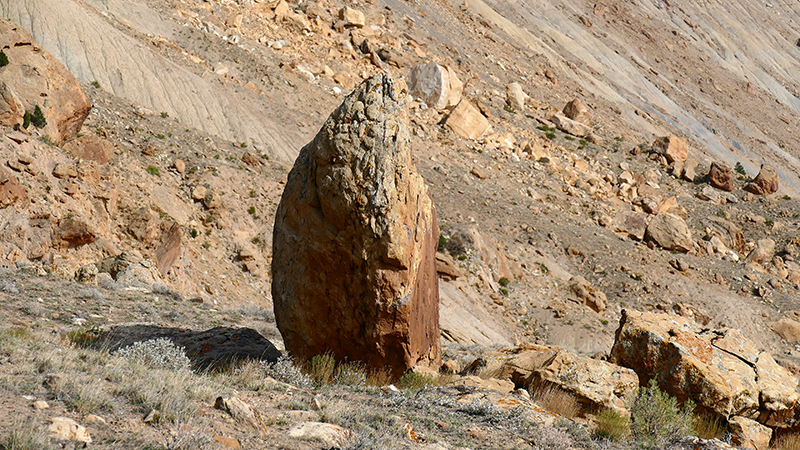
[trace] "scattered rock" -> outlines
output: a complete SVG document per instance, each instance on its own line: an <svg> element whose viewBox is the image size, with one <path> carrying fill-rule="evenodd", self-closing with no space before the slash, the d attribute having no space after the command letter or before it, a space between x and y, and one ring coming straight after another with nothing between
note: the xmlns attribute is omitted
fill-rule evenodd
<svg viewBox="0 0 800 450"><path fill-rule="evenodd" d="M779 185L779 181L777 173L774 167L768 164L762 164L760 171L754 180L746 185L745 189L750 192L757 195L768 195L777 192Z"/></svg>
<svg viewBox="0 0 800 450"><path fill-rule="evenodd" d="M775 253L776 248L776 244L774 240L768 238L766 239L757 240L756 246L747 256L745 259L746 264L750 262L760 264L767 261L771 261Z"/></svg>
<svg viewBox="0 0 800 450"><path fill-rule="evenodd" d="M345 7L341 9L340 8L338 18L344 22L344 26L349 27L354 27L361 28L365 26L366 22L364 13L358 10L349 7Z"/></svg>
<svg viewBox="0 0 800 450"><path fill-rule="evenodd" d="M468 99L462 99L446 118L445 124L460 136L469 139L477 139L486 133L490 127L488 120L480 112Z"/></svg>
<svg viewBox="0 0 800 450"><path fill-rule="evenodd" d="M10 174L4 169L0 167L0 209L6 208L27 196L27 189L20 185L16 177Z"/></svg>
<svg viewBox="0 0 800 450"><path fill-rule="evenodd" d="M66 218L60 220L55 231L55 239L60 242L61 246L72 248L95 242L97 237L95 232L89 225L82 221L74 218Z"/></svg>
<svg viewBox="0 0 800 450"><path fill-rule="evenodd" d="M477 167L473 167L470 172L472 175L479 179L484 180L488 177L487 175L481 168Z"/></svg>
<svg viewBox="0 0 800 450"><path fill-rule="evenodd" d="M463 274L461 270L450 255L440 252L436 252L436 269L438 274L443 277L453 280L463 276Z"/></svg>
<svg viewBox="0 0 800 450"><path fill-rule="evenodd" d="M234 450L243 448L237 439L220 435L215 435L213 440L226 448Z"/></svg>
<svg viewBox="0 0 800 450"><path fill-rule="evenodd" d="M562 112L566 117L574 121L582 123L587 123L589 119L589 112L588 108L580 99L574 99L567 103Z"/></svg>
<svg viewBox="0 0 800 450"><path fill-rule="evenodd" d="M191 195L193 200L199 201L203 201L208 193L208 189L204 186L196 186L192 191Z"/></svg>
<svg viewBox="0 0 800 450"><path fill-rule="evenodd" d="M68 178L74 178L78 176L77 168L72 164L60 163L55 165L52 174L56 177L61 179Z"/></svg>
<svg viewBox="0 0 800 450"><path fill-rule="evenodd" d="M728 420L728 430L731 434L731 445L745 449L762 450L767 450L773 433L771 429L753 420L744 417L736 416Z"/></svg>
<svg viewBox="0 0 800 450"><path fill-rule="evenodd" d="M691 182L695 182L696 178L697 178L696 171L698 165L697 161L693 158L690 157L685 160L683 171L683 175L682 176L684 180Z"/></svg>
<svg viewBox="0 0 800 450"><path fill-rule="evenodd" d="M664 155L670 163L679 162L685 162L688 157L688 147L686 139L673 136L665 136L654 141L652 145L653 152Z"/></svg>
<svg viewBox="0 0 800 450"><path fill-rule="evenodd" d="M86 443L92 443L92 438L85 428L72 419L64 417L56 417L51 419L51 423L48 428L48 433L51 438L62 440L68 440Z"/></svg>
<svg viewBox="0 0 800 450"><path fill-rule="evenodd" d="M578 137L585 137L592 133L592 128L582 123L570 119L561 113L559 112L550 117L550 121L560 130L571 135Z"/></svg>
<svg viewBox="0 0 800 450"><path fill-rule="evenodd" d="M398 377L415 365L440 365L438 280L435 263L438 235L436 213L424 182L416 171L411 157L407 119L403 101L407 95L405 82L378 74L362 83L328 119L314 140L302 149L290 173L277 211L273 237L272 290L276 320L288 351L302 359L329 352L338 360L361 361L369 367L388 368Z"/></svg>
<svg viewBox="0 0 800 450"><path fill-rule="evenodd" d="M47 409L49 408L49 404L47 402L42 400L38 400L33 403L33 408L39 410Z"/></svg>
<svg viewBox="0 0 800 450"><path fill-rule="evenodd" d="M731 168L726 163L720 162L712 162L708 175L709 183L714 187L721 190L729 192L733 191L733 173Z"/></svg>
<svg viewBox="0 0 800 450"><path fill-rule="evenodd" d="M783 317L777 322L773 326L774 331L780 335L784 339L790 342L800 342L800 322L789 318Z"/></svg>
<svg viewBox="0 0 800 450"><path fill-rule="evenodd" d="M179 174L183 174L184 173L186 168L185 164L182 160L178 159L177 159L173 162L173 166L175 169Z"/></svg>
<svg viewBox="0 0 800 450"><path fill-rule="evenodd" d="M457 105L461 99L463 84L459 79L453 70L448 67L443 67L433 62L428 63L415 66L406 78L410 95L420 100L432 108L439 109L439 110L452 107Z"/></svg>
<svg viewBox="0 0 800 450"><path fill-rule="evenodd" d="M676 215L669 213L663 213L654 217L648 225L646 229L645 240L654 242L661 247L667 250L673 250L683 252L690 252L693 248L692 234L684 220Z"/></svg>
<svg viewBox="0 0 800 450"><path fill-rule="evenodd" d="M355 437L352 432L334 424L317 422L305 422L293 426L288 430L288 435L295 438L312 441L318 441L326 448L344 448L348 446Z"/></svg>
<svg viewBox="0 0 800 450"><path fill-rule="evenodd" d="M633 238L640 241L644 240L647 228L647 222L648 216L646 213L638 211L620 211L614 216L609 225L613 231L617 232L624 233Z"/></svg>

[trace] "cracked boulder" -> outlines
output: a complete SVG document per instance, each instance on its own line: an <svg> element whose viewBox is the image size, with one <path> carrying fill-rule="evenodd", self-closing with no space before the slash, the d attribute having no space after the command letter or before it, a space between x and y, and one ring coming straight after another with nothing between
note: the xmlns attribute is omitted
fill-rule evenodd
<svg viewBox="0 0 800 450"><path fill-rule="evenodd" d="M306 359L328 353L338 360L359 361L371 368L389 367L396 378L415 365L438 367L441 361L438 302L438 282L435 258L438 241L438 228L435 210L424 182L412 162L405 104L409 94L405 83L382 74L364 81L328 119L312 142L302 149L291 171L277 211L273 237L272 290L276 320L288 351L297 358Z"/></svg>
<svg viewBox="0 0 800 450"><path fill-rule="evenodd" d="M772 428L788 428L797 425L800 395L797 390L797 379L788 370L777 364L770 353L761 351L736 329L710 330L685 317L623 310L610 358L611 362L633 369L639 377L640 384L644 385L652 379L656 380L660 388L682 401L692 400L700 407L727 420L735 416L751 417Z"/></svg>

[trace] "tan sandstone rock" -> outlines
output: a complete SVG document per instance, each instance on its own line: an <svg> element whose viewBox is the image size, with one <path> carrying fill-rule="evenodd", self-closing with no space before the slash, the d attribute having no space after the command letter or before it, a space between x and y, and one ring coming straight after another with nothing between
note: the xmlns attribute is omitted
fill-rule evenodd
<svg viewBox="0 0 800 450"><path fill-rule="evenodd" d="M691 232L683 219L676 215L669 213L663 213L654 217L648 225L645 234L645 240L653 242L665 249L680 251L685 253L693 250L693 242Z"/></svg>
<svg viewBox="0 0 800 450"><path fill-rule="evenodd" d="M677 162L683 162L687 160L688 154L688 147L686 139L673 136L665 136L653 141L652 148L654 152L665 156L670 163Z"/></svg>
<svg viewBox="0 0 800 450"><path fill-rule="evenodd" d="M53 417L48 428L48 432L50 437L61 440L69 440L87 443L91 443L92 439L86 428L81 425L72 419L64 417Z"/></svg>
<svg viewBox="0 0 800 450"><path fill-rule="evenodd" d="M26 110L33 112L36 106L40 107L46 119L46 125L42 131L57 145L75 137L80 130L91 108L91 103L73 75L67 71L63 64L38 45L27 30L7 20L0 20L0 48L3 48L9 60L9 65L3 68L3 79L15 94Z"/></svg>
<svg viewBox="0 0 800 450"><path fill-rule="evenodd" d="M511 108L518 111L524 111L525 109L526 101L530 98L528 94L526 94L520 84L516 82L512 82L507 86L506 93L506 101Z"/></svg>
<svg viewBox="0 0 800 450"><path fill-rule="evenodd" d="M559 112L550 117L550 121L560 130L571 135L578 137L585 137L592 133L592 128L580 122L571 119Z"/></svg>
<svg viewBox="0 0 800 450"><path fill-rule="evenodd" d="M768 450L773 431L769 428L753 420L743 417L737 417L730 418L728 425L728 430L731 434L731 444L740 448L758 450Z"/></svg>
<svg viewBox="0 0 800 450"><path fill-rule="evenodd" d="M12 127L23 125L23 119L25 111L24 107L12 88L4 81L0 81L0 124L5 126Z"/></svg>
<svg viewBox="0 0 800 450"><path fill-rule="evenodd" d="M777 173L774 167L768 164L763 164L759 173L753 181L745 186L745 189L750 192L757 195L768 195L777 192L779 185L779 181Z"/></svg>
<svg viewBox="0 0 800 450"><path fill-rule="evenodd" d="M114 145L110 142L94 134L90 133L72 140L63 145L63 149L68 153L75 157L94 161L101 165L107 163L114 154Z"/></svg>
<svg viewBox="0 0 800 450"><path fill-rule="evenodd" d="M468 99L462 99L446 118L446 125L452 129L457 134L468 139L476 139L486 133L490 126L488 121L474 105Z"/></svg>
<svg viewBox="0 0 800 450"><path fill-rule="evenodd" d="M588 108L581 100L577 99L573 99L566 105L562 111L565 116L570 119L577 122L586 123L589 118L589 112Z"/></svg>
<svg viewBox="0 0 800 450"><path fill-rule="evenodd" d="M760 422L771 427L792 427L797 421L797 402L800 397L796 389L797 381L786 369L778 365L769 353L761 352L736 329L709 330L689 318L624 310L609 361L635 370L642 382L655 378L660 388L682 401L690 399L705 409L727 419L733 416L758 417Z"/></svg>
<svg viewBox="0 0 800 450"><path fill-rule="evenodd" d="M277 324L289 352L303 359L328 352L338 360L360 361L373 368L390 367L393 375L397 377L415 365L439 366L441 357L439 339L438 288L435 260L438 237L436 213L424 182L412 163L404 99L408 96L405 82L379 74L362 83L328 119L313 141L302 149L291 171L277 212L273 238L272 291Z"/></svg>

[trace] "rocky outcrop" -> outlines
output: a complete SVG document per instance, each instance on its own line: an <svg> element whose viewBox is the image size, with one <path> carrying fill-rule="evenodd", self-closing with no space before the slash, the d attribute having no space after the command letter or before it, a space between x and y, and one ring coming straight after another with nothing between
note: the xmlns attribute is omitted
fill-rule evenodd
<svg viewBox="0 0 800 450"><path fill-rule="evenodd" d="M0 48L4 49L10 64L2 69L5 86L4 92L15 95L3 95L4 99L16 96L27 112L33 113L37 106L41 109L46 120L42 132L58 145L75 137L80 130L91 108L91 103L73 75L67 71L64 65L39 46L28 31L7 20L0 20ZM18 111L3 123L21 123ZM3 108L8 115L14 108ZM5 100L8 105L14 102Z"/></svg>
<svg viewBox="0 0 800 450"><path fill-rule="evenodd" d="M637 373L642 385L655 378L660 388L682 401L691 399L700 407L726 419L736 416L757 417L759 422L770 427L792 427L798 422L798 402L797 379L784 368L778 365L769 353L758 351L752 342L735 329L709 330L688 318L659 314L623 310L610 358L611 362L633 369Z"/></svg>
<svg viewBox="0 0 800 450"><path fill-rule="evenodd" d="M768 195L777 192L779 185L779 181L777 173L774 167L768 164L763 164L759 173L753 181L745 186L745 189L750 192L757 195Z"/></svg>
<svg viewBox="0 0 800 450"><path fill-rule="evenodd" d="M645 234L645 240L651 241L665 249L683 252L690 252L693 248L693 244L691 232L683 219L676 215L669 213L663 213L654 217L648 225Z"/></svg>
<svg viewBox="0 0 800 450"><path fill-rule="evenodd" d="M740 448L758 450L767 450L773 433L771 429L753 420L742 417L733 417L728 424L728 430L731 435L731 444Z"/></svg>
<svg viewBox="0 0 800 450"><path fill-rule="evenodd" d="M277 324L289 352L300 359L328 353L340 360L360 361L374 368L390 367L396 377L416 365L438 366L440 360L438 294L435 254L438 243L438 228L435 210L425 185L412 163L404 101L408 94L404 81L378 75L363 82L328 119L313 141L303 148L290 173L276 216L273 239L272 292Z"/></svg>

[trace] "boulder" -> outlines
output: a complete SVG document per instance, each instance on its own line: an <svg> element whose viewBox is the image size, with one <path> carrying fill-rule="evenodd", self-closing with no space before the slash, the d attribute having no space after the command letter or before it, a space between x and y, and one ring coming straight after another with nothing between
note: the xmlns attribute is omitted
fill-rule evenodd
<svg viewBox="0 0 800 450"><path fill-rule="evenodd" d="M92 243L97 239L96 234L92 227L80 220L72 218L65 218L60 220L55 231L56 237L62 247L68 247L73 248Z"/></svg>
<svg viewBox="0 0 800 450"><path fill-rule="evenodd" d="M618 211L610 223L611 228L613 231L623 233L635 239L640 241L644 239L646 232L648 214L638 211Z"/></svg>
<svg viewBox="0 0 800 450"><path fill-rule="evenodd" d="M587 107L580 99L574 99L567 103L562 111L562 112L566 117L574 121L585 123L589 120L589 111Z"/></svg>
<svg viewBox="0 0 800 450"><path fill-rule="evenodd" d="M349 446L355 437L352 432L337 425L319 422L304 422L292 426L288 431L288 436L304 440L317 441L325 448L345 448Z"/></svg>
<svg viewBox="0 0 800 450"><path fill-rule="evenodd" d="M550 121L560 130L571 135L578 137L585 137L592 133L592 128L582 123L570 119L563 114L559 112L550 117Z"/></svg>
<svg viewBox="0 0 800 450"><path fill-rule="evenodd" d="M774 331L780 335L784 339L789 342L800 342L800 322L791 318L785 317L782 318L772 326Z"/></svg>
<svg viewBox="0 0 800 450"><path fill-rule="evenodd" d="M593 286L582 276L574 276L569 280L572 284L571 288L574 294L585 304L596 312L600 312L606 309L605 303L607 299L605 294Z"/></svg>
<svg viewBox="0 0 800 450"><path fill-rule="evenodd" d="M520 84L516 82L512 82L507 86L506 93L506 101L508 105L512 108L517 111L524 111L527 99L530 98L524 91Z"/></svg>
<svg viewBox="0 0 800 450"><path fill-rule="evenodd" d="M744 251L745 247L745 240L742 230L735 224L725 219L710 215L704 223L710 235L719 237L723 244L728 248L740 253Z"/></svg>
<svg viewBox="0 0 800 450"><path fill-rule="evenodd" d="M693 249L693 242L691 232L683 219L674 214L668 213L663 213L654 217L647 226L645 234L645 240L653 242L665 249L679 251L684 253L689 252Z"/></svg>
<svg viewBox="0 0 800 450"><path fill-rule="evenodd" d="M728 422L728 431L731 435L730 444L739 448L758 450L768 450L773 430L755 421L744 417L732 417Z"/></svg>
<svg viewBox="0 0 800 450"><path fill-rule="evenodd" d="M790 427L797 423L798 402L800 395L797 391L797 379L784 368L778 365L769 353L757 350L754 344L735 329L711 330L686 317L623 310L610 358L611 362L633 369L643 385L655 378L661 389L683 401L691 399L700 407L727 420L733 416L756 417L761 423L771 427Z"/></svg>
<svg viewBox="0 0 800 450"><path fill-rule="evenodd" d="M277 211L273 237L272 290L276 322L289 352L302 360L328 352L338 360L359 361L372 368L389 368L397 378L414 365L439 366L441 358L438 301L438 281L435 258L438 241L438 227L435 209L425 183L412 163L405 99L408 95L405 83L385 75L376 75L362 83L327 120L313 141L302 149L290 173Z"/></svg>
<svg viewBox="0 0 800 450"><path fill-rule="evenodd" d="M452 69L441 66L434 62L415 66L410 72L406 79L410 95L420 100L430 107L440 110L456 106L461 99L463 84Z"/></svg>
<svg viewBox="0 0 800 450"><path fill-rule="evenodd" d="M581 356L565 351L560 351L544 363L541 368L535 370L530 383L534 388L544 385L554 385L574 396L583 409L589 411L596 411L604 409L611 409L624 413L626 409L626 399L639 385L639 379L633 370L603 361Z"/></svg>
<svg viewBox="0 0 800 450"><path fill-rule="evenodd" d="M460 136L469 139L477 139L486 133L490 126L488 121L474 105L468 99L462 99L446 118L445 124Z"/></svg>
<svg viewBox="0 0 800 450"><path fill-rule="evenodd" d="M762 164L760 171L754 180L746 185L745 189L750 192L757 195L768 195L777 192L779 185L779 181L777 173L774 167L768 164Z"/></svg>
<svg viewBox="0 0 800 450"><path fill-rule="evenodd" d="M683 179L690 182L694 182L697 176L696 171L698 164L694 158L688 157L684 163L683 172L683 176L682 174Z"/></svg>
<svg viewBox="0 0 800 450"><path fill-rule="evenodd" d="M345 27L354 27L361 28L366 25L365 14L361 11L345 6L339 10L339 20L343 21Z"/></svg>
<svg viewBox="0 0 800 450"><path fill-rule="evenodd" d="M733 172L728 164L721 162L712 162L708 177L709 183L714 187L721 190L729 192L733 191Z"/></svg>
<svg viewBox="0 0 800 450"><path fill-rule="evenodd" d="M4 209L22 199L26 197L27 193L26 188L20 185L16 177L12 175L4 168L0 167L0 209Z"/></svg>
<svg viewBox="0 0 800 450"><path fill-rule="evenodd" d="M652 148L653 152L664 155L670 163L679 162L686 162L688 155L688 147L686 139L673 136L667 136L656 139L653 143ZM685 163L683 167L685 171Z"/></svg>
<svg viewBox="0 0 800 450"><path fill-rule="evenodd" d="M91 108L91 103L73 75L67 71L63 64L37 44L28 31L7 20L0 20L0 46L9 58L9 65L3 68L3 80L15 94L25 109L32 113L38 105L43 112L46 123L42 131L46 135L57 145L77 136Z"/></svg>

